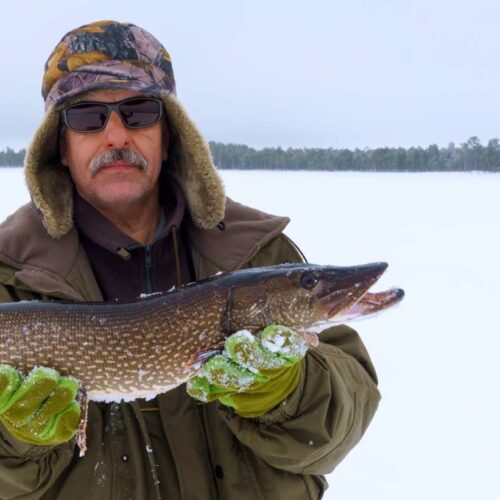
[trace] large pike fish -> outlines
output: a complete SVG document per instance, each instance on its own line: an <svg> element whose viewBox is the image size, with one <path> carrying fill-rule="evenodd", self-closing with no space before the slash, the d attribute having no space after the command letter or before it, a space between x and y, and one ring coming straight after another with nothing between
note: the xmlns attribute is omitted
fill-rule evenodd
<svg viewBox="0 0 500 500"><path fill-rule="evenodd" d="M242 270L218 275L175 291L155 294L134 301L71 303L34 301L0 304L0 363L10 364L25 372L36 366L50 366L62 374L75 376L81 383L92 401L116 401L155 396L185 382L198 372L201 359L219 347L230 334L242 329L256 333L269 324L279 324L291 327L312 339L311 333L335 323L380 311L398 302L403 296L402 290L396 289L374 294L366 292L387 268L385 262L354 267L338 267L303 264L292 264Z"/></svg>
<svg viewBox="0 0 500 500"><path fill-rule="evenodd" d="M243 329L256 333L270 324L289 326L303 335L311 345L317 344L315 333L332 324L378 312L400 301L404 294L400 288L378 293L367 292L388 266L384 262L353 267L339 267L304 264L292 264L242 270L218 275L175 291L155 294L133 301L73 303L32 301L0 304L0 363L11 364L25 373L38 365L52 367L62 374L77 377L84 389L81 399L82 415L77 437L81 457L85 454L88 399L99 401L116 401L155 396L182 384L198 373L202 361L222 345L229 335Z"/></svg>

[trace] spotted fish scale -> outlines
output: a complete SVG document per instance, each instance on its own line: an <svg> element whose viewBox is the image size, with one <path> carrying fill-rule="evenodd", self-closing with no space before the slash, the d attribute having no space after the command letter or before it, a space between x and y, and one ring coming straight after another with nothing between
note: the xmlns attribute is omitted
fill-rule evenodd
<svg viewBox="0 0 500 500"><path fill-rule="evenodd" d="M364 315L360 300L385 269L384 263L353 267L316 266L309 264L293 264L237 271L213 277L173 292L156 294L133 301L77 303L35 301L0 304L0 363L12 364L26 373L36 366L50 366L62 374L73 376L81 382L91 400L102 401L132 400L138 397L152 397L182 384L196 374L203 356L221 346L228 335L244 328L255 333L270 324L280 324L304 331L320 324L327 324L357 304L357 315ZM371 293L370 310L385 308L401 299L393 294L377 303Z"/></svg>
<svg viewBox="0 0 500 500"><path fill-rule="evenodd" d="M185 294L170 294L128 303L104 303L84 304L28 302L0 306L0 329L7 334L0 344L0 363L9 363L26 372L35 366L51 366L64 375L71 375L78 379L86 389L90 398L94 400L125 400L149 396L169 390L191 377L196 371L195 366L186 366L186 360L211 344L215 345L222 339L217 327L217 305L223 303L223 297L217 300L216 293L209 302L201 297L184 297ZM189 314L191 304L205 319L207 326L200 324L199 318ZM200 332L200 327L205 333L202 340L193 332Z"/></svg>

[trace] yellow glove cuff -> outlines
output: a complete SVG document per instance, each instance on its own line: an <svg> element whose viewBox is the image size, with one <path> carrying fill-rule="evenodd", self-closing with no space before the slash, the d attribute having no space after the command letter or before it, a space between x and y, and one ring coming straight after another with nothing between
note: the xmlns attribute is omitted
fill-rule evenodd
<svg viewBox="0 0 500 500"><path fill-rule="evenodd" d="M235 393L219 398L222 404L232 407L239 416L246 418L254 418L262 415L268 412L281 403L296 389L299 384L301 373L301 362L297 362L291 366L269 370L260 370L260 374L267 376L269 380L262 382L257 382L251 387L244 392Z"/></svg>

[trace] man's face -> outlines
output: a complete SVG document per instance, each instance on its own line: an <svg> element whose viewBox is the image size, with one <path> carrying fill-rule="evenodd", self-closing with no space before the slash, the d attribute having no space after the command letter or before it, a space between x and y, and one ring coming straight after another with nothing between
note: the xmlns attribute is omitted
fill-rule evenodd
<svg viewBox="0 0 500 500"><path fill-rule="evenodd" d="M135 205L158 195L159 177L162 163L167 157L166 125L160 122L146 128L130 129L125 127L116 111L113 110L103 131L86 133L77 132L66 127L65 135L60 144L61 163L69 169L77 191L86 200L97 208L107 211ZM114 149L127 149L142 155L148 164L144 169L121 160L106 165L94 173L90 167L94 159L105 152ZM114 91L95 91L88 94L85 101L102 102L116 102L140 95L139 93L123 90Z"/></svg>

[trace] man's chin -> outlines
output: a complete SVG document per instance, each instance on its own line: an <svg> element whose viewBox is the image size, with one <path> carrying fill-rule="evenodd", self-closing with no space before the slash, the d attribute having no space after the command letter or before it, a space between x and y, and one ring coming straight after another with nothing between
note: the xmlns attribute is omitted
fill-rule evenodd
<svg viewBox="0 0 500 500"><path fill-rule="evenodd" d="M88 201L94 206L99 209L116 210L141 203L148 199L153 194L144 190L138 190L136 185L127 187L115 185L110 189L92 193Z"/></svg>

